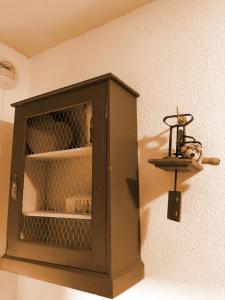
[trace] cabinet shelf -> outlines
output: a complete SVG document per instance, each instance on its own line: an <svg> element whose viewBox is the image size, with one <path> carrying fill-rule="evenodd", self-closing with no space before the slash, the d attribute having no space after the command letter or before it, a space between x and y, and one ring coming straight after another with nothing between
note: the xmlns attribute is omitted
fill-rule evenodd
<svg viewBox="0 0 225 300"><path fill-rule="evenodd" d="M51 218L76 219L81 219L90 220L92 219L91 214L78 214L60 213L52 211L36 211L32 212L26 212L22 214L26 217L44 217Z"/></svg>
<svg viewBox="0 0 225 300"><path fill-rule="evenodd" d="M187 159L173 157L173 158L152 159L149 159L148 162L155 165L155 167L157 167L163 170L170 171L183 171L181 172L190 171L198 171L203 169L203 166L195 160L191 159Z"/></svg>
<svg viewBox="0 0 225 300"><path fill-rule="evenodd" d="M84 147L72 149L57 151L51 152L47 152L34 154L26 155L27 160L28 159L41 160L50 160L59 159L85 157L91 156L92 152L92 146L87 146L89 147Z"/></svg>

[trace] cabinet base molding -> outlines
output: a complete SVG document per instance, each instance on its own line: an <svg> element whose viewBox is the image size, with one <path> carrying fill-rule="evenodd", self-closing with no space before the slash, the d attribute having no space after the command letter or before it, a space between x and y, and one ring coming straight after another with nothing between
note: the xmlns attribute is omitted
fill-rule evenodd
<svg viewBox="0 0 225 300"><path fill-rule="evenodd" d="M106 297L111 298L115 297L123 292L144 278L144 266L141 260L140 262L114 277L108 274L99 273L80 269L45 263L41 263L36 261L21 259L15 257L4 255L0 260L0 269L36 279L41 280L79 290L92 293Z"/></svg>

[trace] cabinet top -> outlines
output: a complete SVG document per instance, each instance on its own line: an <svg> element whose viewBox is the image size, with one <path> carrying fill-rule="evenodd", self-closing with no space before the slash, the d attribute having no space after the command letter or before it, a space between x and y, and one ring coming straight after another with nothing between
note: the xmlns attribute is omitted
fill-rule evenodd
<svg viewBox="0 0 225 300"><path fill-rule="evenodd" d="M139 93L125 83L112 73L109 73L96 77L71 85L62 88L49 92L39 95L20 101L11 104L11 106L16 107L20 106L24 104L32 102L39 99L42 99L49 96L54 96L55 94L59 94L78 88L86 86L89 86L94 84L104 82L102 81L112 80L114 81L136 97L140 97Z"/></svg>

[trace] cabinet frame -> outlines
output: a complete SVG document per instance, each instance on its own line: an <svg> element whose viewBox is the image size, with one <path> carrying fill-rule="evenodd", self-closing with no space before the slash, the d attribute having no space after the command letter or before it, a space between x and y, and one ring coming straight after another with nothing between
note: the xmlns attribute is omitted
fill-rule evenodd
<svg viewBox="0 0 225 300"><path fill-rule="evenodd" d="M31 109L34 115L38 115L42 112L49 112L55 110L55 103L57 98L57 110L82 103L87 102L94 102L94 143L98 144L93 146L93 170L93 180L92 185L94 197L100 196L98 201L94 200L94 214L92 219L96 221L93 254L89 259L86 251L75 250L75 257L74 264L69 263L70 257L67 265L60 260L48 261L49 254L48 249L38 260L32 253L33 245L25 255L19 253L15 242L18 238L17 231L15 227L15 219L18 225L19 217L18 211L22 212L22 207L14 207L15 203L9 200L8 243L5 254L0 258L0 269L26 276L111 298L115 297L139 281L144 277L144 268L140 252L141 247L140 232L138 177L137 142L137 124L136 101L139 94L133 89L111 73L110 73L57 90L12 104L16 109L13 147L12 174L16 171L16 160L24 158L24 133L25 117L31 117ZM72 93L78 97L71 105L69 99ZM62 248L61 255L65 257L65 248ZM15 125L22 120L21 125ZM21 136L23 141L23 146L21 146Z"/></svg>
<svg viewBox="0 0 225 300"><path fill-rule="evenodd" d="M91 87L48 97L48 101L40 100L16 109L15 120L14 138L11 173L11 187L14 174L18 174L18 191L16 200L11 199L11 195L9 195L9 205L8 240L7 255L40 261L85 269L89 269L100 272L106 272L106 241L105 237L106 227L106 200L105 196L106 192L106 113L106 86L103 82L100 86L91 86ZM93 246L93 250L80 250L57 247L42 243L35 242L31 243L20 239L20 224L22 208L24 168L25 168L25 137L26 123L28 118L64 109L89 102L93 102L93 133L94 137L93 142L93 156L92 185L93 205L92 218Z"/></svg>

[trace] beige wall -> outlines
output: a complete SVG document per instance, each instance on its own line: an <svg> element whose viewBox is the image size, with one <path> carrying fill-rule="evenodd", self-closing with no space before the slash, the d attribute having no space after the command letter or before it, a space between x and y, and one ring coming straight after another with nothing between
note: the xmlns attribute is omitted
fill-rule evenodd
<svg viewBox="0 0 225 300"><path fill-rule="evenodd" d="M2 114L0 117L0 184L0 247L0 254L4 253L6 241L7 207L8 209L8 196L10 169L11 153L12 135L13 127L14 109L10 107L11 103L24 98L28 96L28 87L29 65L29 60L25 57L12 49L0 43L0 57L8 60L16 67L17 73L17 81L16 86L13 90L7 91L0 90L0 105L3 109ZM0 299L5 300L15 300L17 297L17 276L9 273L0 271Z"/></svg>
<svg viewBox="0 0 225 300"><path fill-rule="evenodd" d="M225 175L224 160L225 141L224 137L225 127L224 119L225 113L224 97L225 83L225 0L158 0L134 12L40 54L30 60L31 67L29 91L30 96L54 89L109 72L114 73L137 90L141 95L138 101L138 123L142 246L142 256L145 264L146 279L122 295L117 299L182 299L207 300L212 299L221 300L225 298L225 237L224 232L225 224L224 179ZM218 167L206 166L201 173L178 176L179 189L183 191L182 223L176 223L166 219L167 202L167 191L172 188L172 175L151 167L147 162L148 158L162 156L167 146L167 133L162 133L166 128L161 119L166 115L175 113L177 104L181 112L192 113L196 119L189 127L187 132L203 142L205 156L219 156L222 164ZM52 299L62 300L101 299L96 296L32 280L19 277L18 286L19 300Z"/></svg>

